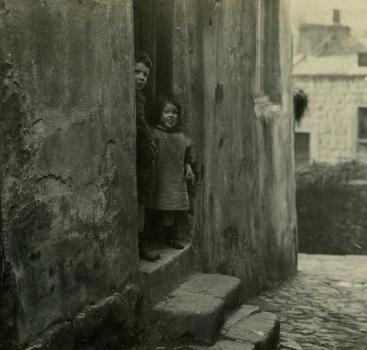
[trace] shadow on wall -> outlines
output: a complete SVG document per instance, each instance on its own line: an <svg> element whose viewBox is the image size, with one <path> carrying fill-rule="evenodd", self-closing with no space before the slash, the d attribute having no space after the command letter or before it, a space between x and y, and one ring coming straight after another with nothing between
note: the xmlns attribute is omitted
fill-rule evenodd
<svg viewBox="0 0 367 350"><path fill-rule="evenodd" d="M0 234L0 321L0 349L16 349L17 332L16 327L16 316L17 304L15 280L10 264L5 261L5 253L2 238Z"/></svg>
<svg viewBox="0 0 367 350"><path fill-rule="evenodd" d="M0 349L16 349L17 337L16 316L17 306L17 302L15 278L10 264L6 261L3 237L2 233L3 231L1 203L1 196L0 197ZM0 77L1 87L3 87L3 82L7 75L7 71L9 67L8 63L4 61L3 56L0 51ZM5 139L3 127L4 119L1 120L0 135L0 165L3 165L4 150L2 142ZM0 195L1 195L2 175L0 172ZM3 116L3 105L0 105L0 115ZM5 90L2 89L0 93L5 94Z"/></svg>
<svg viewBox="0 0 367 350"><path fill-rule="evenodd" d="M297 169L296 179L297 183L297 195L296 199L298 218L299 251L303 253L326 254L367 254L367 166L356 162L349 162L332 166L323 164L317 164Z"/></svg>

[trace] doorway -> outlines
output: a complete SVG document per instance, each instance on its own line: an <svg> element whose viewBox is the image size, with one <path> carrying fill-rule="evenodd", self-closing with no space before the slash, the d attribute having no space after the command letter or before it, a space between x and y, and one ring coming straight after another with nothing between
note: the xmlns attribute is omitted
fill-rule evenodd
<svg viewBox="0 0 367 350"><path fill-rule="evenodd" d="M306 165L310 163L310 133L304 132L296 132L295 135L295 162L297 166L300 165Z"/></svg>
<svg viewBox="0 0 367 350"><path fill-rule="evenodd" d="M142 51L148 54L152 60L153 66L146 86L144 90L144 94L148 101L152 101L160 94L171 91L172 85L172 36L173 14L173 1L169 0L133 0L134 32L134 43L136 51Z"/></svg>
<svg viewBox="0 0 367 350"><path fill-rule="evenodd" d="M173 51L172 47L173 27L173 15L174 9L172 0L133 0L134 34L134 41L135 51L142 51L148 54L152 61L152 68L146 86L142 91L146 99L147 107L146 118L149 124L153 124L149 116L149 104L155 100L160 95L172 92L172 61ZM155 228L159 226L155 222L154 215L148 214L145 219L145 225L148 226L146 233L154 247L157 242L153 241L158 240L158 247L161 248L161 244L164 239L164 235L160 231L156 232ZM180 231L179 238L184 238L183 241L188 241L188 234Z"/></svg>

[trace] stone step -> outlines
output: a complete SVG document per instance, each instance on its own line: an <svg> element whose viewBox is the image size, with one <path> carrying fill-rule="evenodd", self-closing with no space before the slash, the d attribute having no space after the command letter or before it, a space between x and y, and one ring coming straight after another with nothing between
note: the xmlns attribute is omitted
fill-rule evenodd
<svg viewBox="0 0 367 350"><path fill-rule="evenodd" d="M160 259L154 262L142 260L139 261L138 274L137 279L140 287L144 294L145 299L150 305L154 305L160 301L177 287L196 271L196 266L193 251L190 243L179 242L186 247L182 250L177 250L169 248L158 248L153 250L161 255Z"/></svg>
<svg viewBox="0 0 367 350"><path fill-rule="evenodd" d="M199 273L192 276L184 283L170 294L167 298L156 305L153 310L159 323L159 327L167 339L177 339L184 336L188 336L197 341L210 344L214 342L219 330L223 323L226 310L231 310L240 304L241 295L240 280L234 277L217 274L207 274Z"/></svg>
<svg viewBox="0 0 367 350"><path fill-rule="evenodd" d="M251 344L257 350L276 350L279 342L280 328L280 323L275 314L267 312L259 312L258 307L249 305L242 305L241 308L234 313L228 318L221 331L221 339L232 342L238 342L246 344Z"/></svg>
<svg viewBox="0 0 367 350"><path fill-rule="evenodd" d="M242 304L239 308L228 315L224 324L221 330L221 334L224 335L236 324L249 317L252 315L260 312L260 308L258 306L252 305Z"/></svg>
<svg viewBox="0 0 367 350"><path fill-rule="evenodd" d="M275 350L278 348L280 328L280 324L275 314L265 312L261 312L257 306L249 305L243 305L229 315L220 331L220 335L215 344L209 346L205 345L200 345L186 338L182 338L174 343L166 343L160 344L159 348L163 350L172 350L176 349L185 350ZM288 349L287 346L283 349ZM293 349L291 346L289 349ZM286 345L291 343L284 344Z"/></svg>

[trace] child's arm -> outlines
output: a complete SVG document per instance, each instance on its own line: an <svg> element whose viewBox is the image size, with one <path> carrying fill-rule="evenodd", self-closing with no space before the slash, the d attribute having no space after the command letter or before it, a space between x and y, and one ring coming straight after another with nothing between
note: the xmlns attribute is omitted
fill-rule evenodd
<svg viewBox="0 0 367 350"><path fill-rule="evenodd" d="M189 139L188 145L186 149L185 156L185 176L187 180L190 180L193 184L195 180L195 174L193 170L193 167L195 163L196 159L195 151L191 141Z"/></svg>
<svg viewBox="0 0 367 350"><path fill-rule="evenodd" d="M136 116L137 134L138 148L149 148L151 152L153 157L155 157L157 153L157 149L153 133L149 125L146 120L145 114L145 98L143 94L139 92L136 97Z"/></svg>
<svg viewBox="0 0 367 350"><path fill-rule="evenodd" d="M138 92L136 96L136 116L137 136L139 144L138 146L143 147L149 146L153 141L153 137L152 132L146 120L145 115L145 99L144 95L140 92Z"/></svg>
<svg viewBox="0 0 367 350"><path fill-rule="evenodd" d="M185 164L185 177L187 180L194 181L195 179L195 175L190 164Z"/></svg>

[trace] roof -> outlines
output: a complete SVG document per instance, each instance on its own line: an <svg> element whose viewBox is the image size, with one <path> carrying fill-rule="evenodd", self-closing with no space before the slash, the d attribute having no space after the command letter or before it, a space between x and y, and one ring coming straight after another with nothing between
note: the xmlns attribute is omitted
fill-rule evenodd
<svg viewBox="0 0 367 350"><path fill-rule="evenodd" d="M352 36L349 27L338 24L329 25L313 24L302 24L299 28L300 36L297 54L301 54L309 56L328 56L347 55L353 53L357 53L362 51L366 51L367 47L356 38Z"/></svg>
<svg viewBox="0 0 367 350"><path fill-rule="evenodd" d="M297 57L297 62L294 62L293 72L293 76L321 75L334 76L367 76L367 66L358 66L358 54L351 54L353 55L335 56L327 56L317 57L309 56L301 58Z"/></svg>

